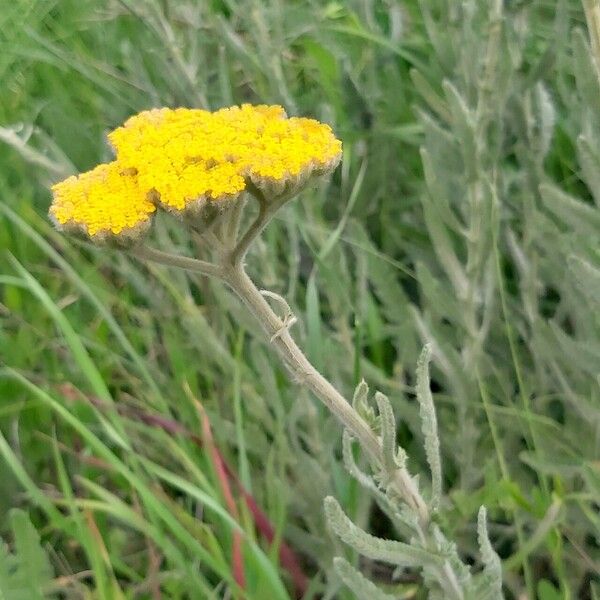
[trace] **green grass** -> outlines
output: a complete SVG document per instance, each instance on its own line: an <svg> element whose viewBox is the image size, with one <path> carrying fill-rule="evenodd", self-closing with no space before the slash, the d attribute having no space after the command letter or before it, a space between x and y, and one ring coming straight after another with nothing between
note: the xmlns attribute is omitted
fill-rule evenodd
<svg viewBox="0 0 600 600"><path fill-rule="evenodd" d="M305 598L352 598L333 570L333 558L344 551L325 528L323 498L332 494L356 525L387 538L397 535L371 498L342 467L340 427L308 394L288 379L240 305L221 285L156 266L144 267L118 253L73 242L53 230L46 217L51 182L110 158L105 133L139 110L155 106L220 106L243 102L281 103L292 114L310 115L331 123L344 143L344 161L333 177L285 208L250 253L247 266L261 286L286 296L299 320L293 331L308 355L348 398L361 377L390 397L399 423L398 440L408 452L410 469L427 488L427 466L414 391L417 359L425 342L432 342L433 398L438 412L444 485L439 525L478 570L476 522L480 504L487 506L491 541L503 561L506 598L599 598L600 590L600 87L582 6L575 0L506 2L501 22L492 18L494 2L435 0L317 2L313 0L140 1L0 0L0 482L0 535L0 598L65 598L292 598L292 580L279 563L277 544L284 541L297 552L310 583ZM231 517L210 455L185 432L201 433L196 399L206 408L219 450L257 500L275 528L274 546L261 539L241 499L239 523ZM419 577L393 580L387 568L366 560L360 569L397 598L425 598ZM161 218L152 235L161 249L189 252L186 233L172 221ZM230 560L233 533L242 530L247 587L244 597L235 587Z"/></svg>

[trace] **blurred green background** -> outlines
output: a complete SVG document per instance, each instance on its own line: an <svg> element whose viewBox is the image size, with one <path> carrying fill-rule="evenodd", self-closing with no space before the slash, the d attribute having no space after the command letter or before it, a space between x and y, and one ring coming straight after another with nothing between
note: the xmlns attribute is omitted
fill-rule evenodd
<svg viewBox="0 0 600 600"><path fill-rule="evenodd" d="M149 414L200 432L196 398L207 409L217 445L277 529L273 548L259 539L249 512L240 502L249 599L292 598L290 578L277 562L277 544L284 538L299 556L310 585L305 598L352 598L332 569L332 557L347 552L326 531L322 506L324 496L334 495L354 521L382 538L395 535L382 512L342 467L339 425L304 391L290 381L239 304L221 285L156 266L145 267L117 252L76 243L55 232L47 220L51 183L113 157L104 135L135 112L155 106L219 107L244 102L282 104L290 114L311 116L330 123L344 143L344 161L330 180L304 193L281 213L250 253L247 267L261 286L286 296L299 320L293 332L311 359L347 397L361 378L390 396L399 422L398 440L408 452L410 470L428 477L414 393L415 362L424 343L433 344L432 385L440 429L445 496L438 523L466 561L478 568L475 525L478 506L487 505L492 543L503 561L506 598L600 598L600 55L592 8L597 3L572 0L350 0L342 1L0 0L0 534L0 587L6 600L54 598L230 598L232 523L209 454L184 433L174 434L139 416ZM362 560L359 568L395 598L426 598L418 573L393 575L383 564ZM156 247L189 252L185 231L163 218L152 233Z"/></svg>

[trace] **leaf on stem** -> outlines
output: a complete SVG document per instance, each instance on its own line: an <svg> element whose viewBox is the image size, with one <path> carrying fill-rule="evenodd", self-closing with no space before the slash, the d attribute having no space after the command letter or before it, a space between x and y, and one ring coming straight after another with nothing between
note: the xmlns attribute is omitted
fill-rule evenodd
<svg viewBox="0 0 600 600"><path fill-rule="evenodd" d="M371 600L394 600L394 596L385 593L365 577L347 561L339 556L334 559L334 566L337 573L347 587L354 592L356 598L368 598Z"/></svg>
<svg viewBox="0 0 600 600"><path fill-rule="evenodd" d="M376 391L375 398L378 408L381 433L383 460L383 467L388 474L394 473L399 467L403 467L406 459L404 451L398 448L396 441L396 421L390 401L384 394Z"/></svg>
<svg viewBox="0 0 600 600"><path fill-rule="evenodd" d="M325 511L327 522L332 531L345 543L364 556L376 560L380 560L391 564L409 567L417 567L421 568L425 566L439 567L441 563L440 557L422 549L402 542L377 538L367 533L355 525L345 514L337 501L330 496L324 500Z"/></svg>
<svg viewBox="0 0 600 600"><path fill-rule="evenodd" d="M486 600L503 600L502 585L502 568L500 559L492 546L488 536L486 510L484 506L479 509L477 529L478 542L483 564L484 564L483 579L479 584Z"/></svg>
<svg viewBox="0 0 600 600"><path fill-rule="evenodd" d="M440 452L440 446L435 408L430 388L429 362L431 358L431 345L427 344L423 349L417 363L417 380L416 391L419 404L426 457L431 470L432 482L432 490L431 507L435 511L439 506L442 490L442 476Z"/></svg>

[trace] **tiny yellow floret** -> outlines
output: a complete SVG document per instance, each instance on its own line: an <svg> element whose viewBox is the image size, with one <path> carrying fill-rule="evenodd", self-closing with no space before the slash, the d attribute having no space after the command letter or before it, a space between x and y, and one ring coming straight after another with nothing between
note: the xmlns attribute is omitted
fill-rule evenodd
<svg viewBox="0 0 600 600"><path fill-rule="evenodd" d="M212 112L196 109L156 109L143 112L131 118L108 136L117 153L118 159L123 165L136 168L140 185L151 190L165 208L179 212L202 207L208 202L226 203L237 198L246 188L248 179L269 198L300 189L313 174L320 175L333 169L339 162L341 155L341 142L335 138L329 126L308 118L287 118L282 107L244 104Z"/></svg>
<svg viewBox="0 0 600 600"><path fill-rule="evenodd" d="M96 241L113 236L133 239L146 229L156 208L148 197L148 192L139 187L135 169L126 169L118 161L100 165L78 176L73 176L53 186L53 202L50 209L50 216L59 228L75 232L80 232Z"/></svg>
<svg viewBox="0 0 600 600"><path fill-rule="evenodd" d="M52 187L54 198L49 214L57 225L66 230L81 232L95 241L113 237L126 241L137 238L149 226L157 205L176 213L195 217L209 205L222 209L228 207L247 189L264 201L285 200L295 195L314 177L334 170L341 157L342 147L329 126L309 118L287 118L283 107L245 104L211 112L199 109L163 108L144 111L132 117L108 135L117 155L116 160L75 177L71 177Z"/></svg>

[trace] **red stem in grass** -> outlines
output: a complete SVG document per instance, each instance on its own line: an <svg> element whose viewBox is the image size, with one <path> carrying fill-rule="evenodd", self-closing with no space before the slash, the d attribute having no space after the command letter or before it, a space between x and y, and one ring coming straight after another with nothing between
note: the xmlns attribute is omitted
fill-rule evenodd
<svg viewBox="0 0 600 600"><path fill-rule="evenodd" d="M229 478L241 494L248 509L252 516L257 529L263 538L269 543L273 543L275 536L275 530L268 517L258 504L252 495L246 489L236 474L221 456L217 448L214 447L220 458L220 462ZM295 597L300 598L305 594L308 587L308 579L304 573L299 560L295 552L285 541L281 540L279 547L279 559L281 564L288 572L293 582L295 590ZM177 422L155 415L135 410L131 411L131 416L138 419L148 425L160 428L169 433L183 435L189 438L199 447L203 447L203 442L201 438Z"/></svg>
<svg viewBox="0 0 600 600"><path fill-rule="evenodd" d="M232 481L244 500L259 533L269 543L273 543L275 536L275 530L268 517L258 504L252 495L245 488L235 473L225 461L215 445L214 450L218 455L222 466L228 478ZM117 410L122 415L141 422L149 426L161 429L172 435L184 435L200 448L204 446L202 438L179 423L167 418L122 405L118 405ZM285 541L279 540L279 559L281 564L288 572L293 582L296 598L303 597L308 587L308 579L304 573L297 555ZM103 400L87 397L67 383L59 387L61 392L66 398L73 400L78 396L82 396L99 409L109 408Z"/></svg>
<svg viewBox="0 0 600 600"><path fill-rule="evenodd" d="M235 473L225 464L225 467L229 476L235 483L253 517L256 527L264 538L270 543L274 542L275 535L275 531L267 516L258 505L253 497L244 487ZM308 581L293 550L285 542L281 541L279 551L279 558L282 565L289 573L293 582L297 597L302 597L306 592L308 585Z"/></svg>
<svg viewBox="0 0 600 600"><path fill-rule="evenodd" d="M226 471L223 460L215 445L212 433L209 419L202 405L196 401L196 406L201 418L202 429L204 442L214 467L228 510L235 520L239 522L239 513L229 485L229 478ZM238 528L233 531L232 554L232 563L234 578L239 587L244 590L246 586L242 546L243 542L242 533Z"/></svg>

